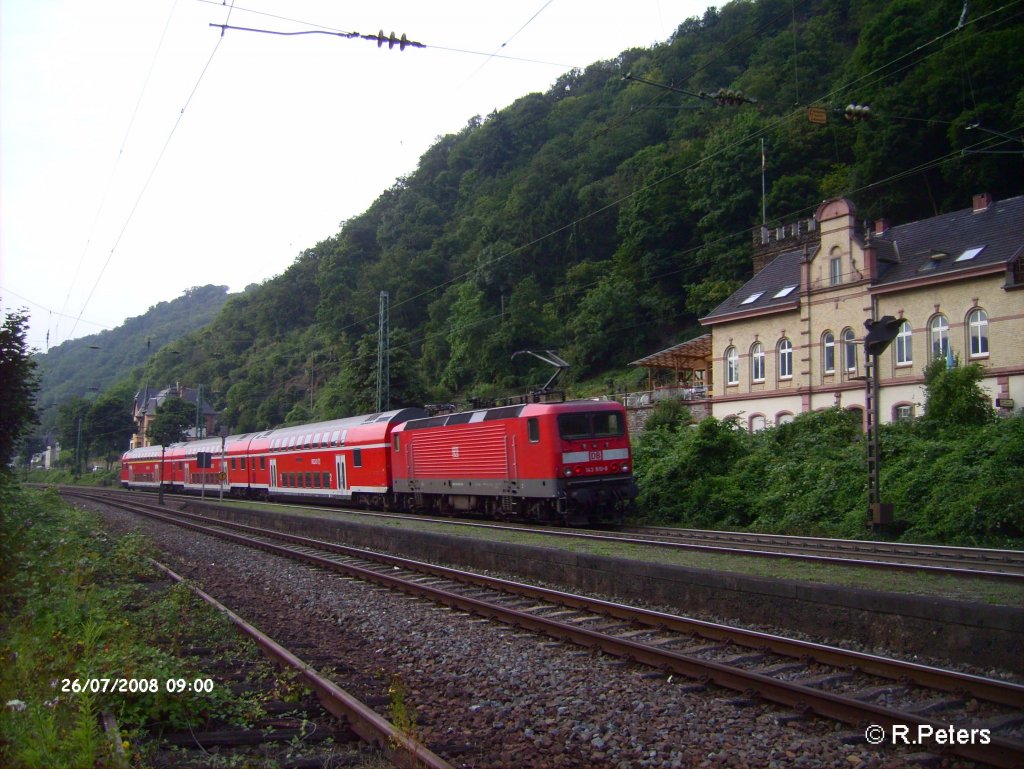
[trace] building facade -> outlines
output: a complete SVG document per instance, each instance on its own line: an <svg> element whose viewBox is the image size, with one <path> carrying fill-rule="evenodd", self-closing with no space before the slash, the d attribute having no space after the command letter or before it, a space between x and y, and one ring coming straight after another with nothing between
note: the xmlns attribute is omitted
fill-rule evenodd
<svg viewBox="0 0 1024 769"><path fill-rule="evenodd" d="M982 384L1001 413L1019 412L1024 400L1024 196L996 202L987 195L977 195L971 208L892 228L883 220L868 226L859 223L854 205L846 199L827 200L817 209L813 221L761 235L761 248L755 255L755 276L700 321L711 333L711 414L718 418L735 417L751 431L790 421L796 414L835 406L863 410L865 401L864 321L892 315L900 323L895 341L878 358L880 379L879 414L883 422L922 415L925 367L937 357L962 364L979 363L986 371Z"/></svg>
<svg viewBox="0 0 1024 769"><path fill-rule="evenodd" d="M132 438L130 448L146 447L152 443L147 436L149 427L159 408L168 398L177 397L197 407L197 427L191 427L185 440L197 440L214 434L218 414L202 396L202 387L197 389L185 387L178 383L155 392L146 387L136 393L133 406L133 416L136 426L136 431Z"/></svg>

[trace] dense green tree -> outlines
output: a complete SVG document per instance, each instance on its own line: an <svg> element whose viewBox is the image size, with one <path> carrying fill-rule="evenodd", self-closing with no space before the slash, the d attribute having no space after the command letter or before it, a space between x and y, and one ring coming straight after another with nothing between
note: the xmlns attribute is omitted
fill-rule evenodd
<svg viewBox="0 0 1024 769"><path fill-rule="evenodd" d="M3 324L0 328L0 468L7 466L14 456L18 440L30 429L36 417L35 398L38 387L35 371L36 364L31 358L31 352L26 341L26 336L29 317L27 311L21 310L7 313Z"/></svg>
<svg viewBox="0 0 1024 769"><path fill-rule="evenodd" d="M971 426L982 425L993 420L995 415L990 396L982 388L980 384L985 375L985 369L978 364L948 368L946 359L938 358L928 365L925 372L926 403L923 424L939 430L955 430Z"/></svg>
<svg viewBox="0 0 1024 769"><path fill-rule="evenodd" d="M102 393L91 405L85 419L85 427L92 450L109 464L127 450L136 427L132 414L132 389L122 385Z"/></svg>
<svg viewBox="0 0 1024 769"><path fill-rule="evenodd" d="M165 447L171 444L183 440L189 428L195 424L196 407L181 398L169 397L158 408L155 416L148 426L146 436L154 443Z"/></svg>
<svg viewBox="0 0 1024 769"><path fill-rule="evenodd" d="M80 467L82 455L87 455L90 441L87 422L90 408L89 400L79 397L74 397L62 404L58 409L56 423L57 439L62 448L62 459L72 462L66 458L71 451L75 467Z"/></svg>

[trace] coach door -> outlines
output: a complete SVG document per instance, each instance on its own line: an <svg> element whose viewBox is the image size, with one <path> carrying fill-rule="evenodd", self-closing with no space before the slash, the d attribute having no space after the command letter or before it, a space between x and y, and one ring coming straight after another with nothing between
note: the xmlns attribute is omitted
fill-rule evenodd
<svg viewBox="0 0 1024 769"><path fill-rule="evenodd" d="M276 459L271 459L269 465L270 471L269 484L270 488L276 490L278 486L277 464Z"/></svg>
<svg viewBox="0 0 1024 769"><path fill-rule="evenodd" d="M339 493L345 497L349 497L350 495L347 479L346 464L345 456L342 453L335 456L336 464L336 475Z"/></svg>

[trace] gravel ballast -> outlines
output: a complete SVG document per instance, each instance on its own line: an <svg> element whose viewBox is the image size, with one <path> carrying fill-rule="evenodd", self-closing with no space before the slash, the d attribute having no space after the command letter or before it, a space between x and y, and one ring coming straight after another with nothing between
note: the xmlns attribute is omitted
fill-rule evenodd
<svg viewBox="0 0 1024 769"><path fill-rule="evenodd" d="M165 554L164 561L318 668L328 666L348 672L338 683L394 721L397 691L403 703L399 716L419 740L458 767L847 767L903 767L916 760L911 750L882 749L856 741L856 729L817 718L799 718L784 708L746 702L739 694L715 687L704 689L693 682L457 612L213 538L109 509L102 516L113 534L136 529L148 534ZM967 766L957 760L919 756L931 766Z"/></svg>

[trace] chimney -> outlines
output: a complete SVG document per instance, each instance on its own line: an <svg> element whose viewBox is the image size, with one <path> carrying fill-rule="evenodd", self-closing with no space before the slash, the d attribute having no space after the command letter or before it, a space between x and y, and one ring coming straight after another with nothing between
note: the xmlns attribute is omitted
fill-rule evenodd
<svg viewBox="0 0 1024 769"><path fill-rule="evenodd" d="M865 272L872 283L876 283L878 276L878 265L877 252L870 231L865 241L863 253Z"/></svg>
<svg viewBox="0 0 1024 769"><path fill-rule="evenodd" d="M873 231L875 235L883 235L890 227L889 219L881 218L874 221Z"/></svg>
<svg viewBox="0 0 1024 769"><path fill-rule="evenodd" d="M986 192L982 193L976 194L973 197L973 212L978 213L987 210L990 206L992 202L992 197L990 193Z"/></svg>

